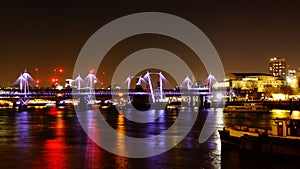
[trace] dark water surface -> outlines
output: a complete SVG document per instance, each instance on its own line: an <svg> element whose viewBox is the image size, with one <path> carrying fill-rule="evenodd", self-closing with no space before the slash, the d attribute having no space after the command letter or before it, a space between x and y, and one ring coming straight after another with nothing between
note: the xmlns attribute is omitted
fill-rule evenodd
<svg viewBox="0 0 300 169"><path fill-rule="evenodd" d="M221 149L220 139L216 131L206 143L199 144L198 139L204 123L209 113L215 113L208 110L199 112L197 120L190 132L179 144L167 152L153 157L145 158L128 158L119 156L112 154L101 148L90 139L81 127L74 110L70 109L49 108L47 109L31 109L22 112L18 112L13 109L0 109L0 168L52 168L141 168L243 168L299 168L297 159L288 157L274 156L261 156L230 149ZM147 137L161 133L173 124L177 116L177 111L160 112L161 116L151 123L142 125L128 121L118 112L107 110L101 112L113 128L117 131L133 137ZM219 129L226 125L246 125L255 127L270 128L272 118L279 116L286 117L288 113L255 114L253 113L221 113L219 119L207 119L214 122ZM90 125L92 126L95 118L93 113L87 113L86 119L90 119ZM191 113L197 113L195 110L187 109L183 112L187 116ZM125 149L122 144L117 144L115 147L121 151ZM149 144L148 150L153 149L153 144ZM99 131L99 135L104 131Z"/></svg>

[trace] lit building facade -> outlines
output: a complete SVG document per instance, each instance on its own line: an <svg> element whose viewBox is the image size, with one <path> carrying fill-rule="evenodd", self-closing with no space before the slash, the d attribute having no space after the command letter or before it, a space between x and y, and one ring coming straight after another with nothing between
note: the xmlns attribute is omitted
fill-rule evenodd
<svg viewBox="0 0 300 169"><path fill-rule="evenodd" d="M292 68L288 68L287 73L286 79L287 85L288 85L294 89L297 89L298 87L297 73L296 69Z"/></svg>
<svg viewBox="0 0 300 169"><path fill-rule="evenodd" d="M270 74L274 75L272 76L276 76L285 77L286 75L286 62L284 58L279 58L273 57L275 58L270 58L269 63L269 70Z"/></svg>
<svg viewBox="0 0 300 169"><path fill-rule="evenodd" d="M274 76L270 74L260 73L233 73L226 75L226 81L230 82L229 83L229 87L233 89L249 90L253 90L256 89L258 93L259 92L265 92L265 89L269 87L273 87L276 88L281 86L284 85L285 81L283 78Z"/></svg>
<svg viewBox="0 0 300 169"><path fill-rule="evenodd" d="M296 77L298 84L298 88L300 85L300 67L299 67L296 73Z"/></svg>

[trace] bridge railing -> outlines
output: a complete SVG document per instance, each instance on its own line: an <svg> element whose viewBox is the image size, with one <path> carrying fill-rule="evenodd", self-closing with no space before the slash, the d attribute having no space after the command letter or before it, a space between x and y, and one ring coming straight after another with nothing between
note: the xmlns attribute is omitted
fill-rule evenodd
<svg viewBox="0 0 300 169"><path fill-rule="evenodd" d="M35 96L47 96L51 97L60 96L66 96L70 97L78 95L85 95L92 94L84 90L79 91L81 92L72 92L72 90L31 90L31 92L29 93L23 93L16 91L8 91L0 92L0 97L14 97ZM136 95L149 95L152 93L148 92L136 92L125 90L118 90L114 91L106 90L96 90L92 93L98 96L105 96L118 95L121 93L124 95L131 95L129 96ZM170 96L191 95L210 95L211 93L207 90L203 90L199 91L197 90L193 91L187 90L164 90L163 92L165 96Z"/></svg>

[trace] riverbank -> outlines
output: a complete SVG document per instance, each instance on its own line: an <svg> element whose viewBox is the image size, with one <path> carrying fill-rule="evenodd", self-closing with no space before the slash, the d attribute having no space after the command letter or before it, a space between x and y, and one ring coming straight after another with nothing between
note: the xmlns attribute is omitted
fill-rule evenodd
<svg viewBox="0 0 300 169"><path fill-rule="evenodd" d="M267 107L269 109L275 109L292 110L300 110L300 100L298 101L232 101L226 102L226 106L237 106L252 103L256 104L260 104Z"/></svg>

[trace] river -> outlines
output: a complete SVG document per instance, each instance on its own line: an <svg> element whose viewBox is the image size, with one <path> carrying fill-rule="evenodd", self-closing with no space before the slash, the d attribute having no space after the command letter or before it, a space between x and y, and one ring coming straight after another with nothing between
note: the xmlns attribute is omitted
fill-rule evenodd
<svg viewBox="0 0 300 169"><path fill-rule="evenodd" d="M167 152L152 157L144 158L129 158L116 155L109 152L101 148L89 138L83 129L73 109L69 108L30 108L26 111L19 112L14 109L8 108L0 108L0 168L64 168L156 168L228 168L232 169L239 168L297 168L299 162L295 158L276 156L264 156L242 152L238 150L228 149L222 149L218 133L215 131L209 139L205 142L200 144L198 139L206 120L211 121L215 124L216 128L220 129L224 126L229 125L244 125L263 128L271 128L272 123L271 119L278 117L288 117L288 112L280 112L276 111L268 114L250 113L219 113L217 118L208 116L216 111L187 109L182 110L183 116L187 116L198 112L198 116L192 128L186 137L178 144ZM126 119L119 113L113 110L106 109L101 111L109 124L118 132L122 132L131 137L148 137L157 135L168 129L175 121L178 115L178 111L173 110L165 111L160 111L159 117L150 123L140 124L132 122ZM86 112L86 117L92 125L95 120L96 113ZM116 144L116 149L122 151L126 150L123 144ZM146 149L150 150L154 148L155 144L148 143ZM106 130L97 130L97 134L101 135ZM145 118L151 114L145 112Z"/></svg>

